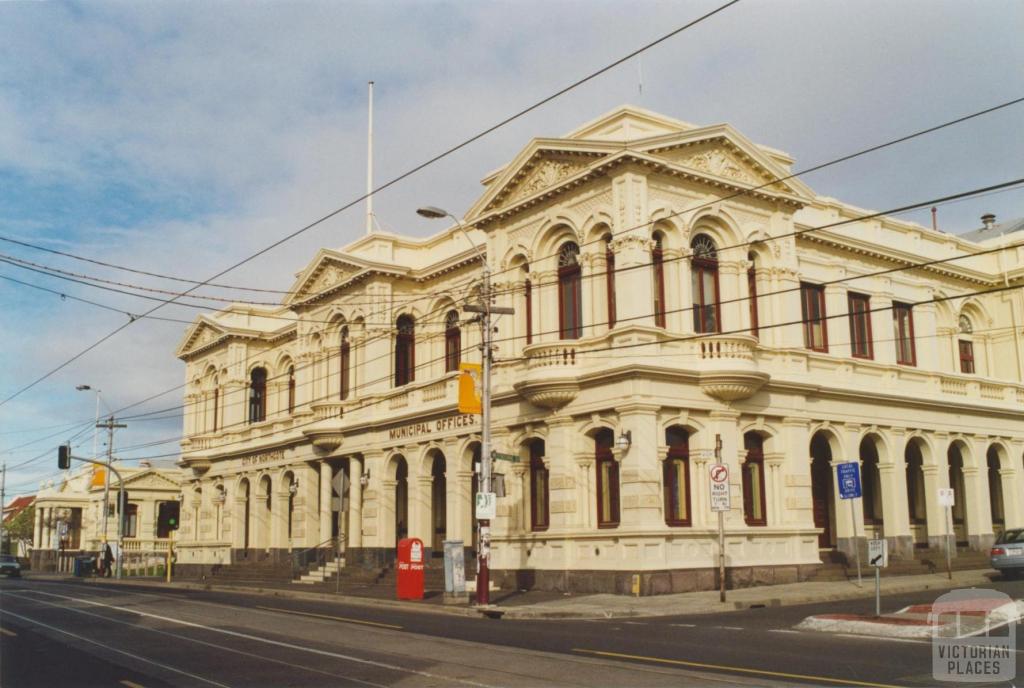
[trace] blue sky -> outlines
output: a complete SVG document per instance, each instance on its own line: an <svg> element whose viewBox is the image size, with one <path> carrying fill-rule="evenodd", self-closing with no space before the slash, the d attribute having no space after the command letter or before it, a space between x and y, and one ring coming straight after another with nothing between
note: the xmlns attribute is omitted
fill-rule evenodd
<svg viewBox="0 0 1024 688"><path fill-rule="evenodd" d="M365 83L376 81L376 178L382 182L717 5L711 2L524 2L392 2L0 3L0 234L136 268L202 279L361 194L365 183ZM753 140L788 151L802 168L1024 94L1024 53L1019 36L1024 10L1019 2L745 0L715 18L643 56L643 94L638 90L638 63L632 61L379 195L374 206L385 228L418 236L439 229L414 215L415 206L433 203L463 213L482 190L477 180L512 157L532 136L557 136L627 101L700 125L729 121ZM803 179L817 191L866 208L881 209L1018 177L1024 153L1019 107ZM172 354L185 328L179 323L139 322L0 410L0 458L19 464L56 445L50 426L93 417L93 397L73 390L78 383L97 385L115 409L182 383L183 367ZM0 399L9 395L125 321L126 317L0 280L0 305L7 325L0 330ZM320 246L340 246L360 235L363 220L357 207L220 281L282 289ZM1015 192L942 207L939 226L955 233L975 228L983 211L1006 218L1024 216L1024 193ZM138 313L149 303L60 281L0 264L1 274ZM165 288L170 284L4 244L0 253L90 275ZM178 435L180 420L132 422L117 438L118 445L135 445ZM56 472L48 456L13 471L8 483L24 491ZM148 411L181 403L179 391L137 408ZM189 321L197 310L171 306L160 313ZM174 452L173 442L131 454ZM909 218L928 223L926 212Z"/></svg>

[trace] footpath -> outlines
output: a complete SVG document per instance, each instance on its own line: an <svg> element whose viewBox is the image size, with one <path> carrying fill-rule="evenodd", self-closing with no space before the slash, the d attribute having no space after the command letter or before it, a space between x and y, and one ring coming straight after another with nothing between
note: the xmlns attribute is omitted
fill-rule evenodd
<svg viewBox="0 0 1024 688"><path fill-rule="evenodd" d="M727 602L720 602L718 590L640 597L606 594L568 594L540 591L492 591L490 608L481 609L469 604L443 604L439 594L420 601L399 601L393 598L394 591L377 588L360 591L347 590L342 594L307 591L296 585L259 587L232 585L216 585L194 581L169 583L153 578L127 578L119 581L105 578L76 578L63 574L25 573L26 580L49 580L86 583L107 586L142 586L158 589L186 589L257 594L286 598L328 601L353 605L464 616L483 615L515 619L594 619L709 614L752 608L786 606L874 597L874 580L865 577L863 587L858 587L855 581L822 581L744 588L727 591ZM951 580L943 573L881 578L881 595L988 586L997 574L990 569L954 571Z"/></svg>

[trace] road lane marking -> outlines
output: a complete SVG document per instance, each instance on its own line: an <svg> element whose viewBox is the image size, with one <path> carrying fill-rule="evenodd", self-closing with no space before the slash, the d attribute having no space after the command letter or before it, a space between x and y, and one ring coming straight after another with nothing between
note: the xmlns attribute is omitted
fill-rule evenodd
<svg viewBox="0 0 1024 688"><path fill-rule="evenodd" d="M4 609L4 614L11 616L47 629L108 650L161 668L221 688L230 688L230 686L185 671L126 651L42 622Z"/></svg>
<svg viewBox="0 0 1024 688"><path fill-rule="evenodd" d="M360 620L347 617L335 616L298 611L281 608L276 608L254 605L254 608L264 610L289 614L305 616L323 619L340 621L350 623L360 624L398 630L403 630L402 626L390 624Z"/></svg>
<svg viewBox="0 0 1024 688"><path fill-rule="evenodd" d="M629 621L622 622L626 625L647 625L647 624L643 622Z"/></svg>
<svg viewBox="0 0 1024 688"><path fill-rule="evenodd" d="M716 628L726 630L741 631L745 629L743 627L727 626L716 626L713 628Z"/></svg>
<svg viewBox="0 0 1024 688"><path fill-rule="evenodd" d="M692 628L696 627L696 624L684 623L673 623L669 626L678 627Z"/></svg>
<svg viewBox="0 0 1024 688"><path fill-rule="evenodd" d="M800 631L789 629L768 629L767 632L781 633L788 634L800 634Z"/></svg>
<svg viewBox="0 0 1024 688"><path fill-rule="evenodd" d="M338 673L315 668L310 666L297 664L242 650L232 647L202 640L195 638L129 622L76 608L17 595L18 599L23 599L34 603L48 606L103 620L108 623L113 623L200 645L283 666L304 671L342 679L375 688L389 688L387 686Z"/></svg>
<svg viewBox="0 0 1024 688"><path fill-rule="evenodd" d="M97 602L87 599L55 594L38 590L28 590L24 592L78 602L89 605L111 609L126 613L159 620L230 636L313 654L329 657L403 673L418 675L433 679L456 682L481 688L493 688L487 684L480 683L461 678L432 673L354 656L288 643L241 632L224 629L133 609Z"/></svg>
<svg viewBox="0 0 1024 688"><path fill-rule="evenodd" d="M5 628L0 627L0 634L7 636L13 637L17 637L17 633L9 630Z"/></svg>
<svg viewBox="0 0 1024 688"><path fill-rule="evenodd" d="M817 682L826 682L840 685L857 686L872 688L903 688L895 685L844 679L839 679L814 675L807 675L756 669L700 662L652 657L586 649L574 648L574 652L612 658L643 661L702 669L708 669L782 678L796 679Z"/></svg>
<svg viewBox="0 0 1024 688"><path fill-rule="evenodd" d="M118 682L128 688L144 688L144 686L129 680L122 680Z"/></svg>

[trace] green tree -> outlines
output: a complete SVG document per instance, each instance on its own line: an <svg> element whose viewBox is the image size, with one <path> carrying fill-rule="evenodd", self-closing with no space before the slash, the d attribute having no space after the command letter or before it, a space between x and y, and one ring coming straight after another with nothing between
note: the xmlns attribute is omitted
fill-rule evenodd
<svg viewBox="0 0 1024 688"><path fill-rule="evenodd" d="M9 553L17 554L19 548L13 547L14 543L21 543L30 548L33 541L34 521L34 505L21 511L8 522L4 526L5 541L9 544L6 548Z"/></svg>

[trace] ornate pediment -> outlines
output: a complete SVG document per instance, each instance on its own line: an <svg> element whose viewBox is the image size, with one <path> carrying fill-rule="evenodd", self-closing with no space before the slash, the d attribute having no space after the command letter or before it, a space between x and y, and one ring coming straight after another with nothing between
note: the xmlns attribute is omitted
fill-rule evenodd
<svg viewBox="0 0 1024 688"><path fill-rule="evenodd" d="M520 181L507 187L507 193L502 194L500 201L496 200L492 207L510 204L544 190L555 186L565 179L587 168L587 161L576 159L555 159L540 159L529 171L525 173Z"/></svg>
<svg viewBox="0 0 1024 688"><path fill-rule="evenodd" d="M160 490L178 492L181 487L180 483L161 473L150 469L130 476L125 479L124 484L126 489Z"/></svg>
<svg viewBox="0 0 1024 688"><path fill-rule="evenodd" d="M178 349L177 354L180 358L212 344L226 335L227 331L220 327L204 316L200 316L198 321L190 327Z"/></svg>
<svg viewBox="0 0 1024 688"><path fill-rule="evenodd" d="M366 266L344 258L335 251L322 250L313 261L298 277L291 290L287 303L292 303L302 301L311 297L331 290L343 284L357 274L364 271Z"/></svg>

